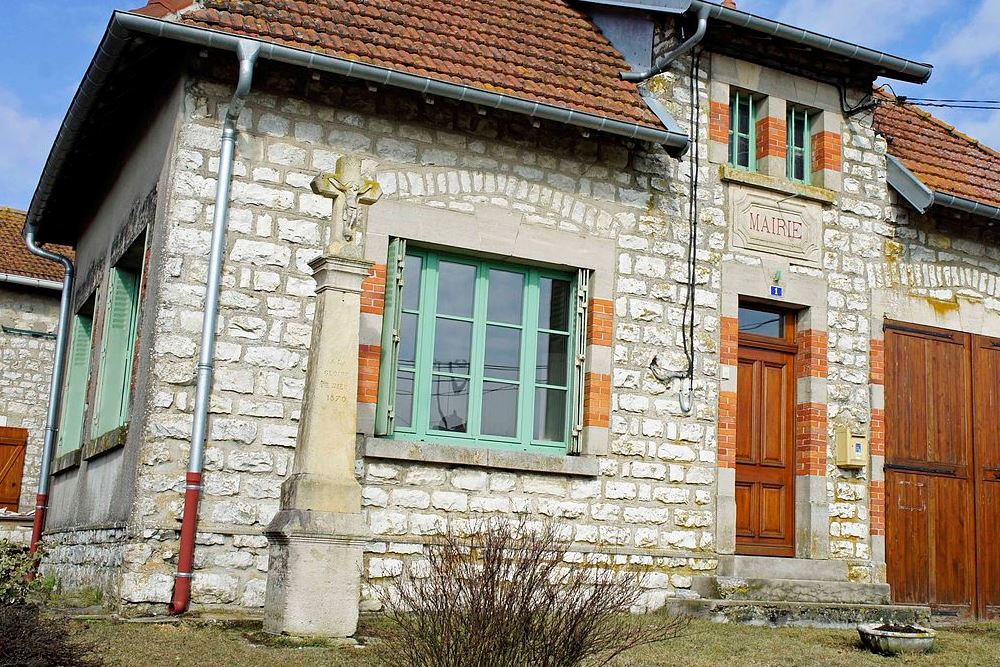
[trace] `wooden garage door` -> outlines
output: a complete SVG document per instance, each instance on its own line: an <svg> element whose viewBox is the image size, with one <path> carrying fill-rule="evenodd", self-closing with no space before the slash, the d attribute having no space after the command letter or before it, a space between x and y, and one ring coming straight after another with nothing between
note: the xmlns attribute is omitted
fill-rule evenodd
<svg viewBox="0 0 1000 667"><path fill-rule="evenodd" d="M886 456L887 574L896 602L929 604L936 613L962 617L995 615L1000 601L1000 448L997 430L1000 419L1000 343L992 339L957 332L897 323L886 323Z"/></svg>
<svg viewBox="0 0 1000 667"><path fill-rule="evenodd" d="M18 511L18 503L20 495L28 431L19 428L5 427L0 427L0 507L14 512Z"/></svg>

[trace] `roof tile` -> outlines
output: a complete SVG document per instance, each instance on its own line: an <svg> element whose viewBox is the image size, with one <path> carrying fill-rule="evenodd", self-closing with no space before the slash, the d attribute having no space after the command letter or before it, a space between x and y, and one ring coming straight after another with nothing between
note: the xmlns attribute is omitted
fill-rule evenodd
<svg viewBox="0 0 1000 667"><path fill-rule="evenodd" d="M916 177L930 189L994 206L1000 206L1000 153L957 130L952 126L914 105L894 104L895 98L880 90L879 94L885 102L875 110L875 128L887 138L889 153L900 160Z"/></svg>
<svg viewBox="0 0 1000 667"><path fill-rule="evenodd" d="M635 85L621 80L617 74L629 66L587 16L571 6L567 0L520 0L515 3L495 3L478 0L371 0L361 3L339 0L203 0L202 5L182 14L180 20L192 25L279 42L287 45L410 73L602 116L614 120L661 129L662 125L642 100Z"/></svg>
<svg viewBox="0 0 1000 667"><path fill-rule="evenodd" d="M59 281L63 280L63 268L59 265L41 258L29 252L22 237L22 231L26 213L12 208L0 207L0 273L46 280ZM47 249L66 255L72 259L75 253L68 246L48 245Z"/></svg>

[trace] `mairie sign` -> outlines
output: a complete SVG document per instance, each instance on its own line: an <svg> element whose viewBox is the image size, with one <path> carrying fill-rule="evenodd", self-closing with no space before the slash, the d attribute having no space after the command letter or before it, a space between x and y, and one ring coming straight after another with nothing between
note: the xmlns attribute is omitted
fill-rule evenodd
<svg viewBox="0 0 1000 667"><path fill-rule="evenodd" d="M799 263L818 266L821 259L822 219L822 207L815 202L739 187L733 187L730 192L729 220L731 231L731 243L734 248L752 250L757 252L778 255L796 259Z"/></svg>

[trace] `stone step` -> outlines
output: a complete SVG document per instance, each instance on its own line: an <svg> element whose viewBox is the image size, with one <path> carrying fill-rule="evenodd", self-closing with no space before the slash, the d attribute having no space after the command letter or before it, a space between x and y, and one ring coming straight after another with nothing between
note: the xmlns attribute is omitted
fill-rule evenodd
<svg viewBox="0 0 1000 667"><path fill-rule="evenodd" d="M875 605L737 600L701 600L673 599L664 608L665 612L685 615L723 623L736 623L777 627L792 626L852 628L861 623L929 624L931 610L927 607L904 605Z"/></svg>
<svg viewBox="0 0 1000 667"><path fill-rule="evenodd" d="M847 562L840 560L823 560L753 556L720 556L716 572L719 576L749 578L848 582Z"/></svg>
<svg viewBox="0 0 1000 667"><path fill-rule="evenodd" d="M724 600L748 600L786 602L862 604L884 605L891 603L890 588L887 584L876 584L834 581L698 576L692 579L692 590L702 598Z"/></svg>

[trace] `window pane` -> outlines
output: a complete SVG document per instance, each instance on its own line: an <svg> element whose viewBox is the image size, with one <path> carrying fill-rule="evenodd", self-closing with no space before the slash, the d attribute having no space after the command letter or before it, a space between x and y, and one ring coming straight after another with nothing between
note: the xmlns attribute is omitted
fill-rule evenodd
<svg viewBox="0 0 1000 667"><path fill-rule="evenodd" d="M793 167L794 177L798 180L805 180L806 173L805 166L805 161L803 152L797 151L793 158Z"/></svg>
<svg viewBox="0 0 1000 667"><path fill-rule="evenodd" d="M410 313L401 313L400 328L399 361L399 365L411 367L415 365L416 357L416 344L418 315Z"/></svg>
<svg viewBox="0 0 1000 667"><path fill-rule="evenodd" d="M569 337L564 335L540 333L538 337L537 354L537 382L543 384L551 384L561 386L565 386L567 382Z"/></svg>
<svg viewBox="0 0 1000 667"><path fill-rule="evenodd" d="M795 114L794 139L796 148L804 148L805 144L805 135L806 121L804 112L796 112Z"/></svg>
<svg viewBox="0 0 1000 667"><path fill-rule="evenodd" d="M423 264L423 258L419 256L407 255L405 259L403 276L402 299L402 308L409 310L419 310L419 299L420 287Z"/></svg>
<svg viewBox="0 0 1000 667"><path fill-rule="evenodd" d="M738 99L738 107L737 111L738 125L738 132L747 136L750 132L751 112L749 96L740 95Z"/></svg>
<svg viewBox="0 0 1000 667"><path fill-rule="evenodd" d="M445 261L440 261L438 275L438 294L437 313L442 314L466 317L471 317L473 313L473 307L476 271L474 266Z"/></svg>
<svg viewBox="0 0 1000 667"><path fill-rule="evenodd" d="M472 322L450 320L437 317L434 347L434 370L450 373L468 375L470 371L472 328Z"/></svg>
<svg viewBox="0 0 1000 667"><path fill-rule="evenodd" d="M737 138L736 161L736 165L742 167L749 168L750 164L750 148L749 137L741 136Z"/></svg>
<svg viewBox="0 0 1000 667"><path fill-rule="evenodd" d="M739 332L764 336L784 338L784 318L782 314L749 308L739 307Z"/></svg>
<svg viewBox="0 0 1000 667"><path fill-rule="evenodd" d="M570 318L569 314L570 308L570 282L563 280L543 277L540 281L539 302L539 321L538 325L540 329L549 329L561 331L568 331Z"/></svg>
<svg viewBox="0 0 1000 667"><path fill-rule="evenodd" d="M566 400L566 390L557 389L537 388L535 396L534 440L563 441L565 434Z"/></svg>
<svg viewBox="0 0 1000 667"><path fill-rule="evenodd" d="M467 433L469 389L469 381L465 379L434 376L432 383L432 390L430 400L429 428L434 430Z"/></svg>
<svg viewBox="0 0 1000 667"><path fill-rule="evenodd" d="M395 407L395 426L403 428L409 428L413 426L412 416L414 393L414 372L401 370L397 374L396 384Z"/></svg>
<svg viewBox="0 0 1000 667"><path fill-rule="evenodd" d="M487 317L488 321L521 324L524 281L524 274L492 269L489 273L488 313Z"/></svg>
<svg viewBox="0 0 1000 667"><path fill-rule="evenodd" d="M483 382L482 420L481 433L487 435L514 437L517 433L517 410L519 390L518 385L496 382Z"/></svg>
<svg viewBox="0 0 1000 667"><path fill-rule="evenodd" d="M521 330L493 325L488 325L486 332L485 366L483 376L491 378L518 380L520 376L520 348Z"/></svg>

